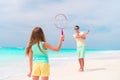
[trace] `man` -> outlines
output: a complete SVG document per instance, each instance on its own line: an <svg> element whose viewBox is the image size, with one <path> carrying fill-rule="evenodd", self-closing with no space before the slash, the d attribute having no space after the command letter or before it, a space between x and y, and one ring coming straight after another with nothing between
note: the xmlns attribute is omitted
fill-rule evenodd
<svg viewBox="0 0 120 80"><path fill-rule="evenodd" d="M74 28L75 30L75 34L73 36L76 41L77 45L77 48L78 60L80 66L79 71L83 72L84 70L84 64L85 50L85 42L86 36L89 32L89 30L86 32L81 32L79 26L76 25Z"/></svg>

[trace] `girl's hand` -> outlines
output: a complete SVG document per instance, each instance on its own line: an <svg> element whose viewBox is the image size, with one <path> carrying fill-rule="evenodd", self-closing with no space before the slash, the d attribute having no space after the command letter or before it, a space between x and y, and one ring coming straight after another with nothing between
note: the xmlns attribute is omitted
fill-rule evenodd
<svg viewBox="0 0 120 80"><path fill-rule="evenodd" d="M30 72L26 75L29 77L31 77L31 72Z"/></svg>
<svg viewBox="0 0 120 80"><path fill-rule="evenodd" d="M63 36L62 34L60 39L63 41L64 39L64 34Z"/></svg>

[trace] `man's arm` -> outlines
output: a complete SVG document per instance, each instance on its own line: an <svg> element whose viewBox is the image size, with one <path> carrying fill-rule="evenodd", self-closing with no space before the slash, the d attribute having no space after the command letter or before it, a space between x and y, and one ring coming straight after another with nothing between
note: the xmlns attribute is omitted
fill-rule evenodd
<svg viewBox="0 0 120 80"><path fill-rule="evenodd" d="M87 34L89 34L90 30L86 31L88 32L84 32L83 36L82 34L81 37L82 39L86 39Z"/></svg>
<svg viewBox="0 0 120 80"><path fill-rule="evenodd" d="M88 30L88 31L83 34L85 35L89 34L90 30Z"/></svg>

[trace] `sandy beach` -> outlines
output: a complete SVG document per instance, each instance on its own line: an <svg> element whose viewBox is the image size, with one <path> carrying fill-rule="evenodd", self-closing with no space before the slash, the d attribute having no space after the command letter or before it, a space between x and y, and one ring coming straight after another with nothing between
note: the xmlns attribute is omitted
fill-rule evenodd
<svg viewBox="0 0 120 80"><path fill-rule="evenodd" d="M78 65L79 67L78 63L75 62L67 63L63 65L59 66L55 68L52 68L51 75L51 80L120 80L120 59L114 59L110 60L86 60L85 71L86 72L79 72L78 69L79 68Z"/></svg>
<svg viewBox="0 0 120 80"><path fill-rule="evenodd" d="M51 72L49 80L120 80L120 51L116 51L116 53L114 50L114 53L111 51L109 52L102 53L96 56L95 55L97 54L92 54L86 55L85 62L85 70L84 72L80 72L78 71L79 65L76 58L69 59L65 59L60 61L55 60L57 61L53 62L58 64L56 65L55 65L51 62L50 61L51 67ZM15 62L13 66L15 66L15 65L19 68L15 68L13 67L13 71L18 71L18 74L6 77L7 78L1 79L0 80L31 80L31 78L28 78L26 75L28 71L26 70L28 66L27 61L23 62L21 63L23 64L16 63ZM104 55L102 54L106 55L103 57L99 55ZM111 57L112 55L112 59ZM2 74L1 72L0 74ZM107 56L108 55L110 56Z"/></svg>

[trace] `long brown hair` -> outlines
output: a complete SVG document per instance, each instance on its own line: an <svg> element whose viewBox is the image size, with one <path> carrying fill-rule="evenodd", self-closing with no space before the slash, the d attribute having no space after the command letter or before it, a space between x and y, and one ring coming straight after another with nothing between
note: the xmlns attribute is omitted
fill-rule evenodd
<svg viewBox="0 0 120 80"><path fill-rule="evenodd" d="M43 42L47 41L45 39L44 33L41 27L35 27L32 31L29 42L28 41L28 46L26 48L26 55L29 55L30 47L31 49L32 45L37 43L38 44L38 48L40 49L41 52L41 49L39 45L39 41L45 41Z"/></svg>

